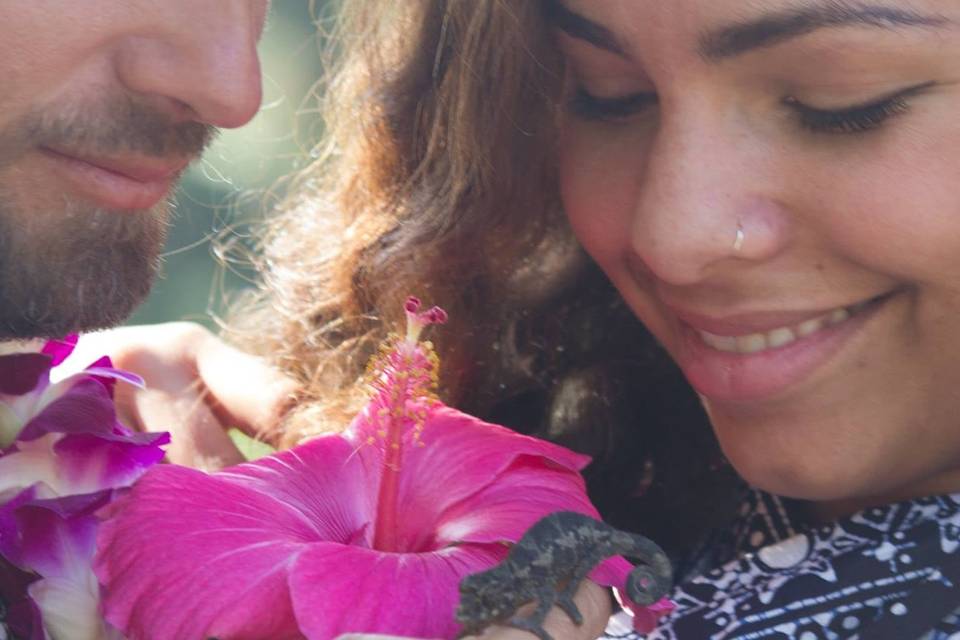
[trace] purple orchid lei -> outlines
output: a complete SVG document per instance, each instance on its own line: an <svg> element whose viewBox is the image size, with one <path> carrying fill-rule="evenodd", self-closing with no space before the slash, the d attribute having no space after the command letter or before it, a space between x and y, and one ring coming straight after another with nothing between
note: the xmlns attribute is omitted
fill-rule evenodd
<svg viewBox="0 0 960 640"><path fill-rule="evenodd" d="M6 348L0 355L0 615L0 637L10 636L27 640L111 640L123 637L100 614L100 588L92 569L99 510L111 502L162 457L170 436L165 433L135 433L118 423L113 401L113 388L117 381L143 386L139 377L113 368L108 358L100 359L78 374L63 376L60 367L73 350L78 337L71 336L63 340L46 342L34 350Z"/></svg>

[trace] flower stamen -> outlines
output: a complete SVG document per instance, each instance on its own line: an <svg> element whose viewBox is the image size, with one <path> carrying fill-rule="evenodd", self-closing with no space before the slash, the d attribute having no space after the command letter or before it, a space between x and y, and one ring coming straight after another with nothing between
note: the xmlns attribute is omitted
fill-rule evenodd
<svg viewBox="0 0 960 640"><path fill-rule="evenodd" d="M374 535L374 548L386 551L399 550L395 534L397 529L399 478L402 465L404 436L409 433L414 444L421 444L420 437L430 407L438 401L436 395L439 361L431 343L419 341L422 331L427 325L445 323L448 315L437 306L421 313L421 300L409 296L404 305L407 321L406 334L402 337L392 334L380 348L378 356L371 361L366 375L367 383L374 393L372 417L377 427L377 435L384 441L385 457L377 508L379 515Z"/></svg>

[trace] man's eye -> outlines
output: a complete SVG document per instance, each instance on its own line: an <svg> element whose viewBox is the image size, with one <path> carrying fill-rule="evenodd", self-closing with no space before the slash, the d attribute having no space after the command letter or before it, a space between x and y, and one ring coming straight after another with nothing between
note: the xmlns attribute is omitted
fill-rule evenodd
<svg viewBox="0 0 960 640"><path fill-rule="evenodd" d="M924 84L904 90L870 103L834 110L819 109L804 104L794 97L784 98L784 104L795 112L803 129L816 133L837 134L852 134L863 133L878 129L891 119L908 112L910 107L909 98L933 85L935 83L924 83Z"/></svg>
<svg viewBox="0 0 960 640"><path fill-rule="evenodd" d="M616 121L625 119L643 112L659 102L655 93L639 93L623 96L603 98L592 95L582 88L577 88L568 102L568 110L574 115L585 120L596 121Z"/></svg>

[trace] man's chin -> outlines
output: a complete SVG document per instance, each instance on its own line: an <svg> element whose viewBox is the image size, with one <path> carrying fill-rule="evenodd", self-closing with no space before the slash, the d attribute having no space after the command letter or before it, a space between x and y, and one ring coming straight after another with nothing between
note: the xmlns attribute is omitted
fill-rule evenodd
<svg viewBox="0 0 960 640"><path fill-rule="evenodd" d="M159 256L165 242L169 206L164 203L146 212L116 212L88 209L73 204L59 216L45 212L27 224L17 224L25 219L21 211L6 210L0 202L0 341L34 338L56 338L72 333L102 329L122 323L148 295L159 266Z"/></svg>
<svg viewBox="0 0 960 640"><path fill-rule="evenodd" d="M85 301L74 306L65 305L62 300L42 299L31 299L22 301L25 305L18 305L26 313L10 314L6 309L0 315L0 341L25 340L37 338L54 339L75 333L83 333L112 327L123 323L147 296L152 277L145 279L143 289L135 292L129 291L122 297L100 297ZM11 301L4 298L3 304L8 305Z"/></svg>

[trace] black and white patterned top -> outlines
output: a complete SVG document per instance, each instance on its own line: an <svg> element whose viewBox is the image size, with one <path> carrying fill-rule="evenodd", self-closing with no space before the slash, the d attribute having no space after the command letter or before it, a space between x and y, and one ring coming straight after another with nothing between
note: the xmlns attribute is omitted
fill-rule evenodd
<svg viewBox="0 0 960 640"><path fill-rule="evenodd" d="M960 640L960 495L922 498L913 501L872 508L830 525L801 526L799 504L757 491L749 491L733 528L714 534L679 572L681 579L670 597L678 607L652 634L637 636L626 613L615 614L607 628L606 638L662 640Z"/></svg>

